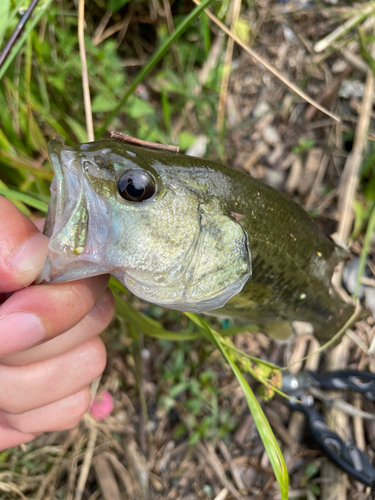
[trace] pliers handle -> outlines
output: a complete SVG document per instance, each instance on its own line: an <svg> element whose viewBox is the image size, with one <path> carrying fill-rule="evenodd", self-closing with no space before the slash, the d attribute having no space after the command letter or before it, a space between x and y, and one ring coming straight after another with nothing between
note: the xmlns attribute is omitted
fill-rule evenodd
<svg viewBox="0 0 375 500"><path fill-rule="evenodd" d="M301 403L295 399L290 399L290 405L293 410L303 412L306 416L311 434L319 446L324 452L337 466L360 482L375 489L375 469L365 454L353 443L342 439L325 425L323 416L308 405ZM363 394L369 399L375 401L375 374L351 370L342 370L340 371L335 371L325 375L321 375L311 371L303 372L299 380L297 375L294 383L293 390L288 392L297 396L298 392L311 385L331 390L351 390Z"/></svg>

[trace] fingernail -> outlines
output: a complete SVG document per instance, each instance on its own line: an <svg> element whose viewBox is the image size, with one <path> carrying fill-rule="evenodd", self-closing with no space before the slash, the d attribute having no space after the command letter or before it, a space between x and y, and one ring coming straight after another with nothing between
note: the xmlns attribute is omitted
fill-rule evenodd
<svg viewBox="0 0 375 500"><path fill-rule="evenodd" d="M37 233L16 248L11 257L9 263L14 270L19 273L23 273L27 272L37 276L43 267L48 251L48 244L49 238L41 233Z"/></svg>
<svg viewBox="0 0 375 500"><path fill-rule="evenodd" d="M41 341L45 336L45 331L38 317L30 313L16 312L0 318L0 356L5 356L9 354L23 350Z"/></svg>

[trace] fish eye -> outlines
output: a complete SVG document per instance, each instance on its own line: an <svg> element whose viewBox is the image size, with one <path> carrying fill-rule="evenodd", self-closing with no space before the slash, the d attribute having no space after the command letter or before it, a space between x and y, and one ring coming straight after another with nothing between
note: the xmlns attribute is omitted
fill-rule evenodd
<svg viewBox="0 0 375 500"><path fill-rule="evenodd" d="M146 172L137 170L132 171L128 171L121 176L118 182L118 191L121 197L127 201L140 202L148 199L152 197L156 191L155 182L152 176Z"/></svg>

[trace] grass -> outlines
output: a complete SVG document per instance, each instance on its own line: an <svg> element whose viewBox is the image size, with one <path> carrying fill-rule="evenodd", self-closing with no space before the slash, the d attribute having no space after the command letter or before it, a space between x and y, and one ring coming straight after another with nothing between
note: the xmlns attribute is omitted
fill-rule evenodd
<svg viewBox="0 0 375 500"><path fill-rule="evenodd" d="M144 140L179 145L183 151L193 144L197 135L202 132L209 138L208 155L216 159L223 155L223 144L215 126L217 103L223 71L221 59L212 67L203 84L197 76L207 62L217 33L203 12L208 5L222 23L226 19L231 3L206 0L196 6L183 3L172 4L173 18L152 15L148 2L107 2L113 13L109 25L113 26L122 20L130 4L138 20L130 22L124 40L120 41L118 32L96 45L94 32L107 11L105 2L97 1L86 3L86 30L85 43L96 139L107 136L108 126ZM77 39L77 13L72 3L66 3L64 10L50 0L42 0L0 73L0 194L9 198L26 214L33 218L45 214L52 175L46 152L47 139L59 135L70 145L88 140L83 106L81 64ZM209 342L219 351L239 382L267 452L280 488L282 500L288 499L288 473L281 450L264 413L243 373L257 374L267 390L273 394L270 379L277 371L277 367L253 358L246 364L238 351L219 334L239 332L243 327L233 324L217 333L221 325L215 322L215 329L199 317L187 313L187 317L175 312L164 313L155 306L143 312L132 303L123 287L111 278L111 286L116 300L117 318L109 333L109 346L120 353L123 347L121 332L128 330L129 347L135 360L139 362L143 333L160 341L160 348L171 351L172 366L166 366L163 375L169 388L157 404L166 410L172 408L184 393L185 418L175 429L176 440L187 434L191 446L203 439L215 440L230 437L235 425L229 413L220 406L221 396L216 374L208 367L199 374L199 364L194 364L190 378L184 372L186 360L190 354L204 350L203 344ZM27 2L4 1L0 7L0 40L11 33L18 21L17 10ZM368 224L361 264L362 268L375 221L373 203L364 223L364 203L357 209L359 233ZM361 188L373 201L374 187L373 149L371 150L362 173ZM296 142L295 153L303 157L315 145L314 138ZM360 31L358 36L365 59L373 65L369 49L370 38ZM179 333L166 328L168 321L179 326ZM9 460L9 452L0 456L0 462ZM176 27L171 34L168 29L171 19ZM205 364L212 351L205 353ZM353 39L344 33L347 42ZM254 362L258 371L253 370Z"/></svg>
<svg viewBox="0 0 375 500"><path fill-rule="evenodd" d="M1 173L4 180L1 194L18 203L24 213L29 214L28 206L44 214L47 208L46 199L50 169L46 157L46 136L61 135L69 143L87 141L82 107L77 105L81 98L80 79L80 68L75 38L76 18L73 10L64 15L64 28L59 21L59 10L51 6L51 0L41 4L37 13L27 27L0 71L0 80L4 81L0 98L7 109L2 117L3 139L3 157L19 157L21 161L3 163ZM179 56L186 70L182 78L169 70L169 57L165 58L164 63L152 80L153 84L168 79L169 85L161 87L162 117L154 105L136 96L134 91L149 76L151 71L166 54L169 48L187 31L199 33L193 23L213 0L205 0L187 15L182 17L175 31L168 36L163 35L163 30L156 34L160 39L159 47L128 86L124 80L119 54L112 40L105 41L99 49L86 39L88 66L93 99L93 111L96 124L103 122L96 133L97 138L103 136L108 126L123 112L128 133L139 137L162 142L171 142L171 115L185 106L192 89L196 86L195 66L209 49L210 35L206 21L200 28L204 33L196 47L194 57L187 51L187 40L179 49ZM243 389L272 462L282 493L282 499L287 498L287 477L285 464L272 431L251 389L223 347L218 343L222 352L229 362ZM138 312L123 298L118 284L113 286L118 314L126 320L129 329L135 337L141 332L166 341L189 341L200 337L199 333L175 333L167 331L156 321ZM220 72L216 72L207 91L207 100L195 99L195 106L205 108L205 115L213 111L213 104L209 95L217 86ZM195 426L189 429L192 444L206 435L205 429L213 428L210 419L203 422L203 427ZM195 390L196 399L189 400L187 406L193 414L199 410L201 390ZM35 27L48 10L44 22L53 39L48 41L48 32L38 36ZM18 5L9 10L8 25L3 26L5 32L10 32L15 22L14 12ZM32 165L37 154L43 158L41 163L26 169L21 159ZM184 132L182 138L184 147L191 144L193 137ZM181 380L171 391L171 397L178 394L182 384ZM199 320L199 328L206 324L207 332L213 332L203 320ZM208 338L217 345L217 333L216 337ZM46 49L52 43L52 52ZM65 87L69 80L69 92ZM26 140L21 143L21 136Z"/></svg>

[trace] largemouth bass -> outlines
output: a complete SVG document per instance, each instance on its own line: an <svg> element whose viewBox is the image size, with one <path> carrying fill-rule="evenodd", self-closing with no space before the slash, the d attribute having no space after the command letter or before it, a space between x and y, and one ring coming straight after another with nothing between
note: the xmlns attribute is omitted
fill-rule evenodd
<svg viewBox="0 0 375 500"><path fill-rule="evenodd" d="M304 210L285 195L245 174L215 162L171 152L149 149L111 139L68 147L56 140L50 141L48 149L55 175L51 188L51 199L44 232L50 237L49 254L38 282L59 283L110 272L139 298L169 308L198 313L212 311L216 314L244 318L270 326L264 328L277 335L276 330L290 332L285 326L295 320L313 323L319 337L329 338L345 323L354 310L335 293L331 283L333 270L342 256L340 249L319 230Z"/></svg>

